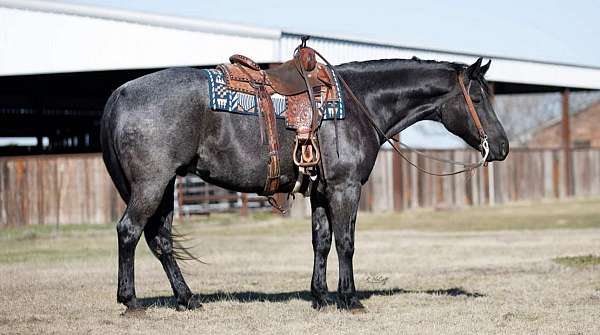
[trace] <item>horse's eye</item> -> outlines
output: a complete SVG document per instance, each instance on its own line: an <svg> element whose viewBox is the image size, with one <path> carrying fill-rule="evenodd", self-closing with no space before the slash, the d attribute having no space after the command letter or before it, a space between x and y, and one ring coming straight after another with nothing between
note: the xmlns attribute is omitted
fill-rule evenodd
<svg viewBox="0 0 600 335"><path fill-rule="evenodd" d="M473 99L472 97L472 102L475 104L477 104L481 102L481 99L478 97L474 97Z"/></svg>

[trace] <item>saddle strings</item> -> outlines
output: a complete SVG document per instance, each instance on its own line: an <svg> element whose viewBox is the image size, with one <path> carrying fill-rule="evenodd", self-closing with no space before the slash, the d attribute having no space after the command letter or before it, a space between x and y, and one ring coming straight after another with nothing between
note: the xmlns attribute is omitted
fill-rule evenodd
<svg viewBox="0 0 600 335"><path fill-rule="evenodd" d="M386 141L394 150L399 155L412 166L423 173L435 176L450 176L462 173L471 172L485 164L489 151L486 141L484 147L485 153L481 160L476 163L457 162L449 159L445 159L432 156L412 148L398 140L395 140L403 147L407 150L429 159L453 165L463 166L465 168L447 173L439 173L427 171L411 161L402 152L379 127L373 119L364 105L360 101L340 74L336 72L336 75L353 100L365 115L372 126ZM315 49L315 52L326 64L333 73L335 71L333 65Z"/></svg>

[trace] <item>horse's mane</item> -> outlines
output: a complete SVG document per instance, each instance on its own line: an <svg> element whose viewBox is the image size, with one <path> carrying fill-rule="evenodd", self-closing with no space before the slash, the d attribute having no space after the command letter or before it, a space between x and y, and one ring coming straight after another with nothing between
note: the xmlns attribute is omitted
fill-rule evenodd
<svg viewBox="0 0 600 335"><path fill-rule="evenodd" d="M336 67L340 69L349 68L368 68L376 66L385 68L388 67L392 69L396 67L402 67L409 66L415 64L428 64L434 66L445 67L458 72L464 71L469 65L463 63L443 61L433 60L424 60L414 57L410 59L382 59L362 61L355 61L341 64Z"/></svg>
<svg viewBox="0 0 600 335"><path fill-rule="evenodd" d="M414 57L410 59L382 59L362 61L355 61L341 64L335 67L340 70L351 69L363 69L367 70L371 69L386 70L390 70L409 67L412 65L420 65L424 64L439 68L444 68L453 71L455 71L460 74L468 68L468 65L463 63L433 60L425 60ZM482 75L474 79L479 82L488 95L491 92L490 87L486 79Z"/></svg>

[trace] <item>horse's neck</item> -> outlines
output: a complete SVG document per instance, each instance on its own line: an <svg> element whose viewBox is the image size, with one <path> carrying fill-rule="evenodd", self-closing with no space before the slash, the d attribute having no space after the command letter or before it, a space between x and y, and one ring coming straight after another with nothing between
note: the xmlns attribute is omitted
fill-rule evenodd
<svg viewBox="0 0 600 335"><path fill-rule="evenodd" d="M450 69L438 66L432 69L432 64L424 64L407 62L381 61L379 62L370 62L364 69L360 68L360 63L348 69L342 67L340 72L344 77L353 91L362 101L369 111L370 116L380 129L389 138L415 123L422 120L437 120L437 114L435 113L436 99L452 89L447 79ZM357 110L363 119L367 117L363 112ZM378 136L381 143L385 140L382 136Z"/></svg>

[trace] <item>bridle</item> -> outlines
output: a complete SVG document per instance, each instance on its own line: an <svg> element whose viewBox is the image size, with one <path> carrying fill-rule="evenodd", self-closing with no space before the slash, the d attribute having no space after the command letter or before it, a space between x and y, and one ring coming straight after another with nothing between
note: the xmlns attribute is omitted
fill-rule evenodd
<svg viewBox="0 0 600 335"><path fill-rule="evenodd" d="M462 92L464 98L468 108L469 113L471 117L474 122L477 129L480 141L480 145L482 152L484 164L483 165L487 165L486 159L489 154L489 145L487 140L488 138L482 125L473 103L469 93L472 80L469 83L469 89L465 88L464 82L463 75L459 74L458 77L458 82Z"/></svg>
<svg viewBox="0 0 600 335"><path fill-rule="evenodd" d="M411 161L406 156L379 127L371 116L368 110L360 100L356 96L347 83L339 73L336 73L336 76L343 85L347 92L354 102L364 114L371 125L379 135L386 139L385 142L389 143L396 153L397 153L412 166L423 173L436 176L449 176L472 171L482 166L486 166L489 153L489 147L487 135L484 130L471 98L469 92L465 86L463 77L465 73L458 73L458 83L467 106L470 115L477 129L480 141L480 150L482 155L482 159L475 163L458 162L453 160L440 158L432 156L415 149L411 148L398 140L399 144L407 150L432 160L464 167L462 169L446 173L438 173L427 171ZM326 64L334 72L333 67L316 49L315 52ZM470 80L469 87L472 84Z"/></svg>

